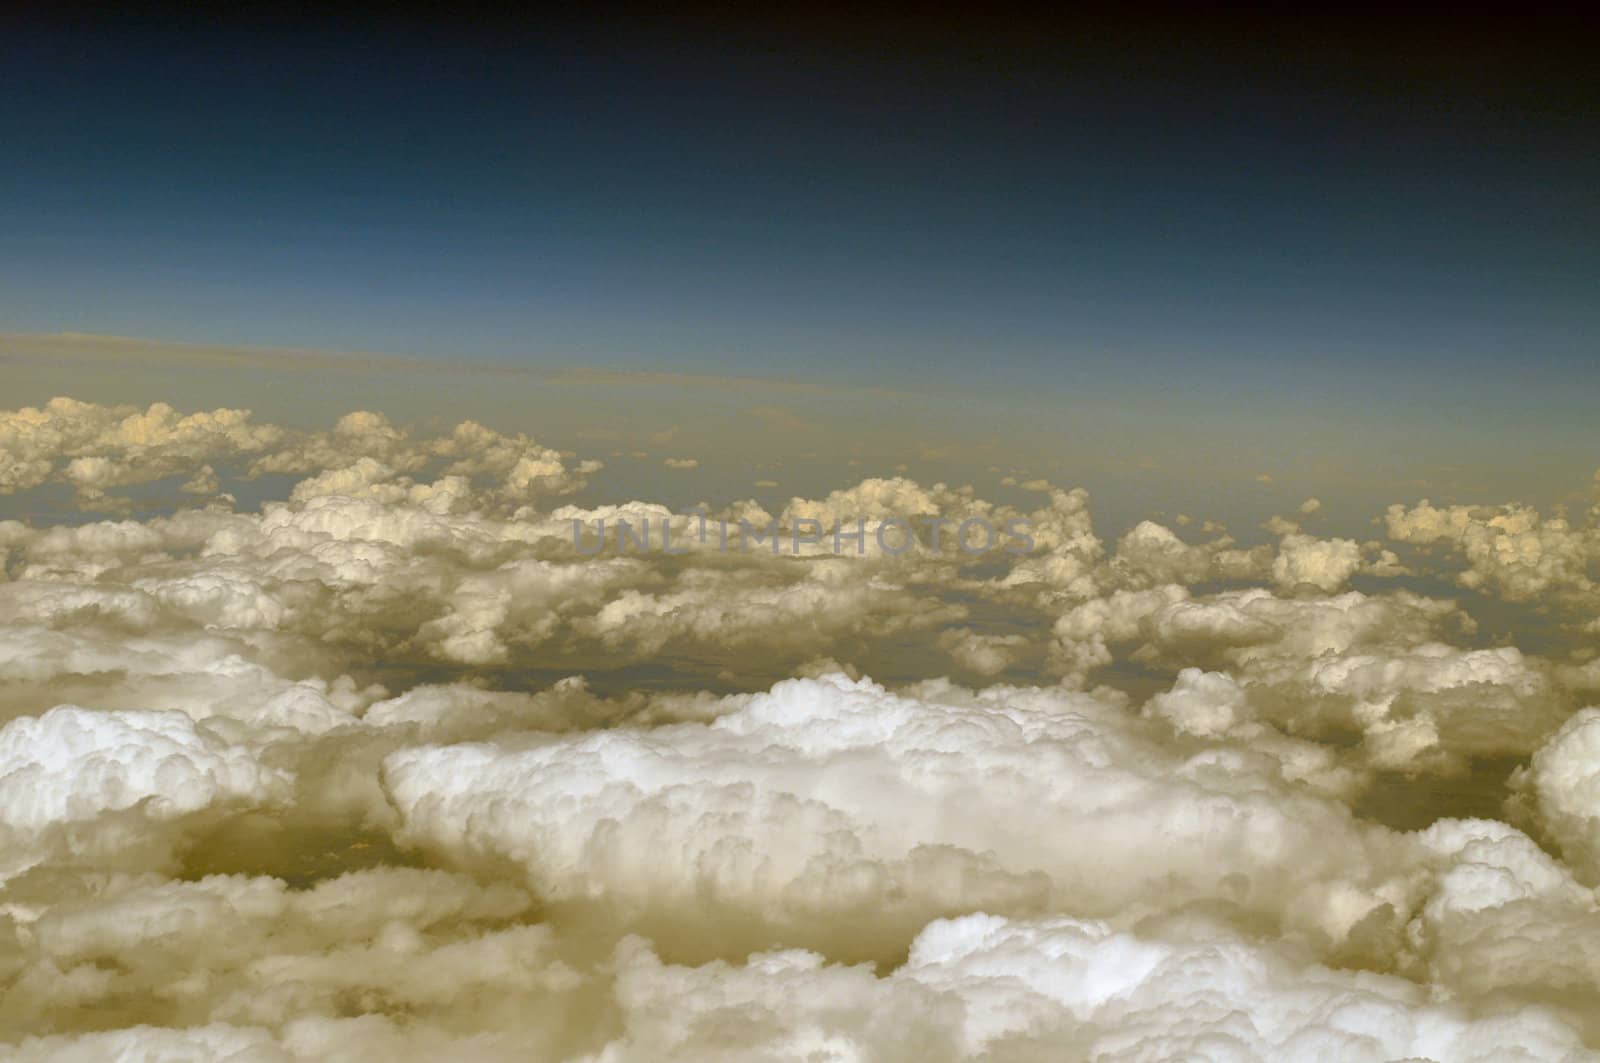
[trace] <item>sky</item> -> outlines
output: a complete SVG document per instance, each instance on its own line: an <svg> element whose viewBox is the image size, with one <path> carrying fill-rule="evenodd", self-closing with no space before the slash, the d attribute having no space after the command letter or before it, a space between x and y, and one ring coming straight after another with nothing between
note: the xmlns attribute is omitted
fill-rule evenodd
<svg viewBox="0 0 1600 1063"><path fill-rule="evenodd" d="M1194 23L1158 31L1093 20L1039 26L818 16L814 21L407 25L306 31L290 22L239 27L135 19L89 28L23 20L5 37L0 132L9 160L0 177L0 332L81 333L171 342L366 352L542 371L580 367L780 379L928 395L947 434L923 448L1002 444L1030 459L1066 454L1080 476L1098 475L1086 438L1175 470L1167 483L1264 472L1258 453L1302 479L1331 453L1372 481L1447 481L1450 454L1479 473L1447 490L1493 492L1537 458L1552 474L1535 489L1552 500L1592 451L1588 397L1600 383L1595 96L1561 37L1509 38L1490 26L1404 27L1385 47L1362 47L1359 26L1277 29ZM27 379L12 376L15 394L39 402ZM1192 467L1198 435L1213 461ZM1263 438L1299 438L1274 454Z"/></svg>
<svg viewBox="0 0 1600 1063"><path fill-rule="evenodd" d="M724 35L693 26L564 28L492 34L428 29L315 34L132 25L123 30L18 32L5 44L4 314L17 331L72 330L202 342L303 346L570 364L815 372L883 378L925 372L968 383L998 366L1032 388L1069 378L1181 373L1191 387L1292 384L1295 368L1329 364L1426 376L1456 370L1497 382L1507 361L1532 366L1535 388L1555 373L1593 372L1598 158L1590 105L1562 76L1447 37L1413 52L1336 67L1332 43L1246 58L1210 39L1124 41L1096 26L1057 45L933 32L890 51L841 27L804 34L777 25Z"/></svg>

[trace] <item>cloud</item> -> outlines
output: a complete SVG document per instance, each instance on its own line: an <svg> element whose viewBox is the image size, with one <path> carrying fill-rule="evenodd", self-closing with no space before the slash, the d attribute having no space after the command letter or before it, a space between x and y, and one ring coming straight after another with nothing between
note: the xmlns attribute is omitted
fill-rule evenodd
<svg viewBox="0 0 1600 1063"><path fill-rule="evenodd" d="M832 966L805 952L765 953L738 967L719 965L694 969L664 965L639 943L623 949L619 993L628 1020L626 1037L599 1058L616 1061L733 1058L873 1058L877 1059L1066 1058L1117 1060L1224 1058L1243 1061L1325 1058L1375 1061L1415 1057L1447 1061L1592 1059L1573 1030L1547 1011L1479 1018L1458 1007L1434 1002L1408 981L1307 965L1291 952L1249 944L1196 920L1162 935L1120 931L1102 922L1066 919L1023 921L972 915L930 924L912 945L908 962L887 979L877 979L867 969Z"/></svg>
<svg viewBox="0 0 1600 1063"><path fill-rule="evenodd" d="M951 659L962 668L985 677L997 675L1013 664L1029 642L1026 636L1018 634L1003 635L983 634L968 628L954 628L941 633L936 644L950 655Z"/></svg>
<svg viewBox="0 0 1600 1063"><path fill-rule="evenodd" d="M1600 556L1600 531L1591 512L1589 523L1577 528L1564 518L1544 518L1530 507L1517 505L1435 507L1426 500L1415 506L1390 505L1385 518L1390 539L1418 545L1442 544L1462 553L1469 567L1456 578L1463 586L1478 590L1492 590L1511 600L1526 600L1547 591L1589 597L1597 590L1588 569Z"/></svg>
<svg viewBox="0 0 1600 1063"><path fill-rule="evenodd" d="M562 455L521 434L506 436L468 420L440 438L419 438L394 426L381 414L360 410L342 417L331 431L305 433L253 422L249 410L225 409L181 415L163 402L145 408L97 405L58 397L44 406L0 413L0 495L60 482L74 488L80 508L126 509L129 499L107 495L113 489L183 477L182 492L212 494L220 487L217 466L248 462L241 474L321 474L300 484L300 497L335 492L391 499L447 486L480 505L516 506L541 495L574 493L601 464L590 460L568 466ZM418 485L409 476L429 466L441 466L445 478L432 486ZM495 480L493 493L472 497L466 490L473 480Z"/></svg>
<svg viewBox="0 0 1600 1063"><path fill-rule="evenodd" d="M1301 534L1285 535L1272 568L1273 577L1278 586L1291 589L1301 585L1307 585L1325 593L1338 591L1361 566L1361 551L1358 543L1348 539L1321 539Z"/></svg>
<svg viewBox="0 0 1600 1063"><path fill-rule="evenodd" d="M1600 709L1586 708L1568 719L1534 755L1519 780L1532 804L1537 824L1559 848L1561 854L1591 881L1600 882Z"/></svg>
<svg viewBox="0 0 1600 1063"><path fill-rule="evenodd" d="M247 410L223 409L181 416L167 404L157 403L142 412L133 407L106 407L58 397L41 408L28 407L0 414L0 495L30 489L48 482L64 482L76 490L80 504L91 508L107 505L107 490L182 475L193 475L209 463L261 452L282 440L282 430L270 425L254 425Z"/></svg>
<svg viewBox="0 0 1600 1063"><path fill-rule="evenodd" d="M77 822L140 805L151 815L167 817L199 809L219 799L264 800L285 778L257 762L245 751L197 730L194 722L182 713L124 711L103 713L60 705L40 717L15 719L0 729L0 824L19 833L36 834L58 825Z"/></svg>
<svg viewBox="0 0 1600 1063"><path fill-rule="evenodd" d="M615 728L512 749L481 745L420 747L394 752L384 763L385 788L403 817L405 837L466 866L491 856L523 867L530 888L556 901L599 900L643 926L763 927L752 933L835 950L861 950L898 926L903 934L946 911L1174 911L1207 896L1228 896L1241 911L1268 911L1319 942L1338 937L1400 885L1383 870L1385 850L1402 850L1403 839L1353 822L1346 809L1287 779L1271 757L1195 756L1131 720L1120 703L1057 691L994 688L977 694L934 682L897 696L870 682L834 676L780 683L770 693L737 700L710 722L642 732ZM1333 896L1365 897L1366 910L1353 913Z"/></svg>
<svg viewBox="0 0 1600 1063"><path fill-rule="evenodd" d="M1087 491L1028 480L1022 506L987 499L971 486L896 476L849 479L813 497L708 502L706 523L650 499L583 497L599 463L471 420L419 429L364 410L312 429L267 425L232 407L195 413L61 401L0 414L0 484L26 501L72 496L88 513L0 522L0 1051L15 1059L790 1059L1594 1059L1600 1036L1592 988L1600 982L1600 799L1595 514L1546 516L1527 506L1396 505L1383 518L1392 546L1305 532L1311 501L1244 544L1213 523L1138 521L1100 531ZM812 522L865 521L864 548L720 549L717 521L774 527L785 545ZM599 522L670 527L675 552L591 550ZM1022 549L963 554L954 529L971 520L1026 526ZM916 520L915 549L885 550L874 533L889 520Z"/></svg>

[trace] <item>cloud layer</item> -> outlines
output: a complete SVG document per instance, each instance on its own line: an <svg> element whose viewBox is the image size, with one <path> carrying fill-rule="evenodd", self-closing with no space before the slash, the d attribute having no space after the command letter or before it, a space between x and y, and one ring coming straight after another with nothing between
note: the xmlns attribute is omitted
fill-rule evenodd
<svg viewBox="0 0 1600 1063"><path fill-rule="evenodd" d="M700 516L644 500L596 502L600 463L470 421L426 432L359 410L318 431L259 423L246 411L112 408L64 399L0 414L0 487L22 514L73 507L70 516L0 520L0 1044L19 1060L642 1059L1557 1060L1600 1059L1600 688L1599 510L1545 516L1520 505L1395 504L1380 520L1386 541L1317 535L1314 499L1247 544L1212 526L1193 537L1150 520L1104 539L1085 491L1030 480L990 500L972 487L873 477L768 509L752 499L706 504L704 518L778 529L786 544L837 521L865 522L860 549L726 550L698 534ZM572 529L621 520L669 525L682 552L585 550ZM954 530L971 521L1027 527L1029 549L964 553ZM884 549L879 523L914 523L916 549Z"/></svg>

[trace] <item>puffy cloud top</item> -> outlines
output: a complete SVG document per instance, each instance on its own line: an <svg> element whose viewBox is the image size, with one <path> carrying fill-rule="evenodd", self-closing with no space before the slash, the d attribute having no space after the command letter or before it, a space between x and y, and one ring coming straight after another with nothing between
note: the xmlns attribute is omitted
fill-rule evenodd
<svg viewBox="0 0 1600 1063"><path fill-rule="evenodd" d="M601 501L582 493L602 466L528 434L465 421L436 432L359 410L310 432L257 423L247 411L104 406L64 399L0 414L0 490L25 514L70 494L89 516L0 522L0 1057L24 1060L846 1060L1589 1060L1600 1046L1600 683L1597 512L1544 515L1524 505L1390 507L1387 545L1306 531L1341 518L1310 499L1251 543L1191 518L1097 531L1086 491L1010 476L1023 505L988 500L976 487L874 476L768 510L752 499L706 503L706 521L648 499ZM793 535L814 523L867 522L863 549L718 549L717 520ZM572 527L670 525L674 552L593 551ZM1022 547L973 557L956 548L955 529L969 520L1025 527ZM915 521L915 550L880 547L876 527Z"/></svg>
<svg viewBox="0 0 1600 1063"><path fill-rule="evenodd" d="M23 717L0 728L0 823L18 830L35 831L143 804L152 815L169 816L200 809L218 800L263 800L285 780L283 774L262 766L250 752L197 729L193 720L179 712L99 712L62 705L37 718Z"/></svg>

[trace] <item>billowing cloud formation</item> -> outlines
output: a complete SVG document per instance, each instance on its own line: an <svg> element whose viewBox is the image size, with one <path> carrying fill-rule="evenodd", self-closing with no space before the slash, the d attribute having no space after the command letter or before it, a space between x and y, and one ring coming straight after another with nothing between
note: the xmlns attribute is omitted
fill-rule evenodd
<svg viewBox="0 0 1600 1063"><path fill-rule="evenodd" d="M1469 566L1458 578L1465 587L1491 589L1513 600L1524 600L1548 591L1591 594L1597 589L1590 567L1600 560L1600 528L1595 527L1600 505L1590 512L1587 525L1576 527L1565 518L1542 518L1533 508L1519 505L1435 507L1425 501L1413 507L1390 506L1386 516L1389 536L1397 541L1423 545L1443 544L1461 552Z"/></svg>
<svg viewBox="0 0 1600 1063"><path fill-rule="evenodd" d="M37 833L58 825L72 823L142 804L155 815L169 815L202 808L220 799L263 796L272 773L242 750L199 732L189 718L177 712L94 712L63 705L38 718L22 717L0 729L0 823L18 832Z"/></svg>
<svg viewBox="0 0 1600 1063"><path fill-rule="evenodd" d="M1352 822L1346 809L1311 793L1300 777L1327 768L1315 750L1283 745L1249 753L1177 746L1127 713L1124 704L1079 694L999 687L977 694L936 684L899 697L872 683L835 676L781 683L769 693L736 701L712 722L641 731L605 730L519 748L480 744L412 748L389 755L384 781L404 822L404 836L460 861L503 856L525 868L531 886L555 899L604 898L618 910L677 923L778 925L803 938L817 927L859 944L897 919L912 927L950 909L1107 912L1180 905L1227 893L1240 908L1293 917L1297 930L1330 938L1345 934L1355 896L1380 905L1379 853L1394 840ZM1334 882L1348 883L1336 904L1327 898Z"/></svg>
<svg viewBox="0 0 1600 1063"><path fill-rule="evenodd" d="M217 482L216 464L248 460L245 471L252 476L270 473L323 474L303 487L306 498L325 491L364 494L396 499L429 489L405 476L433 465L443 465L446 487L433 486L432 494L465 489L473 477L497 481L493 496L508 505L528 501L539 493L566 493L581 485L583 476L601 467L591 460L568 468L560 454L522 435L507 437L468 420L440 439L417 438L392 426L381 414L362 411L343 416L331 432L304 433L253 422L248 410L223 409L180 416L172 407L158 402L142 412L133 407L109 407L57 397L41 409L31 407L0 413L0 493L12 493L55 481L71 485L84 508L124 508L128 499L107 497L107 490L183 476L182 491L200 495Z"/></svg>
<svg viewBox="0 0 1600 1063"><path fill-rule="evenodd" d="M1306 531L1323 509L1309 501L1246 544L1210 524L1189 537L1151 520L1102 539L1086 492L1029 479L1003 504L970 487L878 477L773 507L733 499L699 517L647 500L601 503L583 494L599 464L472 421L429 434L359 411L317 432L260 424L240 409L187 414L59 401L0 415L0 495L76 500L84 520L0 520L0 1056L25 1060L263 1060L1167 1059L1582 1060L1600 1045L1600 658L1594 653L1596 526L1518 506L1393 506L1385 518L1392 546ZM650 526L652 550L621 550L573 532ZM979 555L962 549L962 522L1024 532ZM742 521L777 539L723 549L716 528ZM1506 629L1533 602L1540 627Z"/></svg>
<svg viewBox="0 0 1600 1063"><path fill-rule="evenodd" d="M10 493L55 480L71 484L85 503L102 502L107 489L148 482L200 470L209 460L257 454L281 441L284 432L272 426L252 425L248 410L224 409L181 416L170 406L158 403L141 412L131 407L107 407L58 397L41 409L31 407L0 413L0 492Z"/></svg>
<svg viewBox="0 0 1600 1063"><path fill-rule="evenodd" d="M929 925L912 944L908 961L888 979L876 979L865 968L828 966L815 954L796 952L756 955L743 967L716 965L694 969L663 965L640 944L625 950L619 992L627 1019L627 1036L594 1061L742 1059L988 1059L1064 1058L1115 1061L1222 1059L1243 1061L1432 1059L1441 1062L1594 1059L1571 1029L1543 1010L1478 1019L1459 1006L1435 1003L1418 986L1402 979L1328 970L1282 949L1255 947L1199 921L1175 925L1161 937L1118 931L1102 922L1062 919L1023 922L976 914Z"/></svg>

